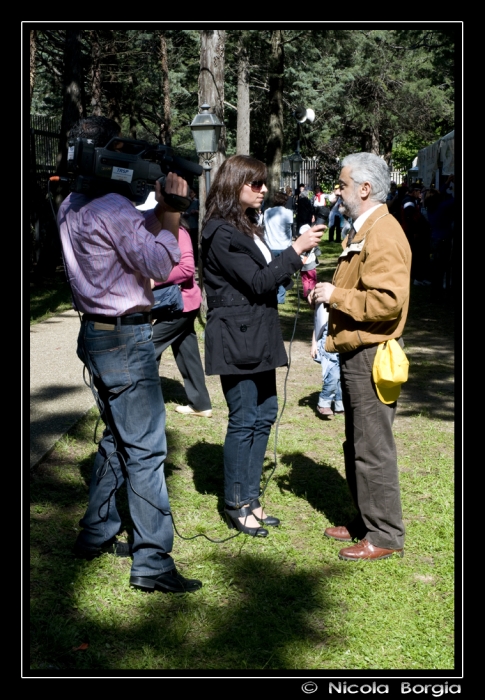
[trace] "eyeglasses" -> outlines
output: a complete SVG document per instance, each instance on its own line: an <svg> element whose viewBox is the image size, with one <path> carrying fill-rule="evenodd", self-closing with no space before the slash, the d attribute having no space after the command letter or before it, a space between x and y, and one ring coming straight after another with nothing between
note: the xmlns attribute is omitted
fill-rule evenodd
<svg viewBox="0 0 485 700"><path fill-rule="evenodd" d="M254 181L250 183L245 183L250 187L253 192L261 192L262 188L266 185L266 181L265 180L261 180L259 181Z"/></svg>

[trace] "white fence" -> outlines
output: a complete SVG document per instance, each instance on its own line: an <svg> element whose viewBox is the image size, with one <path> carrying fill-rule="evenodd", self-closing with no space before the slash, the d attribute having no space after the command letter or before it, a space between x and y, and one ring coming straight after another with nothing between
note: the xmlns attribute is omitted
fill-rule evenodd
<svg viewBox="0 0 485 700"><path fill-rule="evenodd" d="M281 166L280 187L282 190L287 186L293 187L291 189L296 189L299 183L304 183L308 189L314 191L317 184L316 174L317 158L308 158L303 160L300 166L300 172L298 176L293 176L291 173L290 164L288 159L284 159ZM406 171L391 171L391 179L398 185L402 184L403 178L407 175Z"/></svg>
<svg viewBox="0 0 485 700"><path fill-rule="evenodd" d="M285 158L282 162L281 167L280 188L284 189L287 185L293 188L291 189L296 189L300 183L304 183L310 190L314 191L316 184L316 166L317 162L316 158L303 159L300 165L300 170L299 175L292 176L289 160Z"/></svg>

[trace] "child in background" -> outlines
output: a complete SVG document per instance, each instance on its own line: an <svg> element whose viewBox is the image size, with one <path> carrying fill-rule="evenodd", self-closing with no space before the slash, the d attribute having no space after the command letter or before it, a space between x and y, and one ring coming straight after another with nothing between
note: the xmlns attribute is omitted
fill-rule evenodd
<svg viewBox="0 0 485 700"><path fill-rule="evenodd" d="M315 309L315 314L314 329L312 339L311 355L315 361L321 363L322 371L322 390L319 397L317 409L322 416L329 418L335 414L344 414L344 408L342 400L342 396L340 378L340 365L339 354L325 351L325 343L328 331L328 310L322 302Z"/></svg>

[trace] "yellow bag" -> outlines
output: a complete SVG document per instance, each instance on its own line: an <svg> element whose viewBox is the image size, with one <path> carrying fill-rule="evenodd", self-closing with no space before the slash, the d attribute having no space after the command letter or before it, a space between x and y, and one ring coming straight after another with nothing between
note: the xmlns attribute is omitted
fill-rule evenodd
<svg viewBox="0 0 485 700"><path fill-rule="evenodd" d="M408 380L408 374L409 362L399 343L394 339L379 344L373 366L373 378L378 396L381 401L386 404L390 404L396 401L400 394L402 384Z"/></svg>

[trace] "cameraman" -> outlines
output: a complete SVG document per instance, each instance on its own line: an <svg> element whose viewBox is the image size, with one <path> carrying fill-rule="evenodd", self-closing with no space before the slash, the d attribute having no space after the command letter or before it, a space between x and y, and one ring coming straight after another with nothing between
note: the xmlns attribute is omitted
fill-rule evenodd
<svg viewBox="0 0 485 700"><path fill-rule="evenodd" d="M201 581L186 579L178 573L170 553L173 545L173 528L164 473L164 461L166 457L165 411L152 337L150 310L154 302L149 278L163 282L180 259L178 236L180 213L166 204L158 182L155 191L157 204L154 209L141 213L127 198L113 192L92 197L72 191L59 207L58 220L66 270L72 289L75 308L83 314L78 340L77 354L89 371L98 406L106 426L94 461L87 510L80 524L82 528L75 545L75 555L90 559L107 551L121 557L133 555L130 585L138 589L176 592L193 592L201 587ZM118 123L104 117L90 117L77 122L69 137L91 139L95 147L105 147L112 138L121 135ZM115 540L122 522L116 507L116 492L126 478L134 538L133 546ZM168 173L165 186L166 194L187 196L187 182L173 173Z"/></svg>

